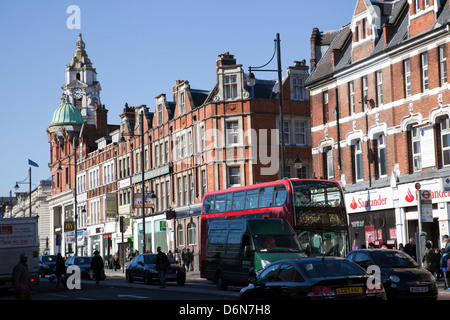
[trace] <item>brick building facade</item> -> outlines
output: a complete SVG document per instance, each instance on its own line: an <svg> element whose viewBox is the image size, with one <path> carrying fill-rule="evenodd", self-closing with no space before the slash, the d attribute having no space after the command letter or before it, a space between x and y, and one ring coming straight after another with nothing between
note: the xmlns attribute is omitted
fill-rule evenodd
<svg viewBox="0 0 450 320"><path fill-rule="evenodd" d="M53 120L48 129L52 155L50 164L53 180L53 193L50 206L54 217L53 224L63 236L61 245L52 247L73 254L73 241L70 237L71 230L63 230L66 221L75 223L75 215L69 211L75 206L73 192L76 183L77 204L78 254L89 255L96 249L104 256L123 250L142 250L144 240L147 250L155 252L158 245L165 251L186 247L193 248L196 255L200 250L200 214L203 195L209 191L279 179L283 177L310 177L312 173L309 96L303 85L309 74L305 61L297 62L287 69L283 81L286 172L281 175L278 137L279 117L278 95L274 81L257 80L255 87L248 87L244 81L247 76L232 54L222 53L216 61L217 82L211 90L193 89L188 80L177 80L173 86L171 102L164 93L156 96L153 111L147 106L124 106L119 125L108 125L107 110L100 102L100 86L96 79L96 73L88 58L80 35L75 55L66 71L67 82L63 87L65 102L73 106L68 109L77 114L57 122ZM153 204L145 209L145 240L143 234L142 210L135 200L142 195L142 177L144 177L144 193L154 194ZM126 228L122 238L118 223L119 217L125 217ZM296 169L293 162L298 156L302 161L302 169ZM176 219L167 219L167 213L173 213ZM77 154L76 178L73 164Z"/></svg>
<svg viewBox="0 0 450 320"><path fill-rule="evenodd" d="M358 247L372 242L396 245L404 244L420 230L424 231L436 247L440 246L441 236L449 232L449 192L444 192L443 182L450 174L450 164L448 134L450 112L447 75L448 30L450 13L448 1L432 0L420 0L378 1L358 0L350 23L337 30L322 32L314 28L311 38L311 74L307 81L307 86L310 91L312 116L312 147L313 169L320 177L338 180L344 188L349 217L351 242ZM419 224L414 186L419 182L422 188L433 192L433 214Z"/></svg>

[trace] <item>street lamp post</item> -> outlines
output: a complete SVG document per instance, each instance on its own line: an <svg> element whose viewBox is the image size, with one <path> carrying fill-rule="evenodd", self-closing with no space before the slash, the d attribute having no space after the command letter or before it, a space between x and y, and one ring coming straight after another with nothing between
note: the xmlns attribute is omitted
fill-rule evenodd
<svg viewBox="0 0 450 320"><path fill-rule="evenodd" d="M278 76L279 94L279 112L281 136L281 162L282 178L285 174L285 150L284 131L283 108L282 80L281 54L280 45L280 36L278 32L276 35L274 53L271 59L265 64L261 66L257 67L253 67L249 66L249 75L246 81L247 85L252 86L256 85L256 80L251 70L260 71L277 72ZM272 61L276 54L277 56L277 69L275 70L261 69L266 66Z"/></svg>
<svg viewBox="0 0 450 320"><path fill-rule="evenodd" d="M25 179L21 181L16 182L14 189L16 190L20 189L19 184L27 184L27 178L29 181L28 180L29 188L29 215L31 218L32 214L32 198L31 200L32 192L31 171L31 167L29 167L29 176Z"/></svg>

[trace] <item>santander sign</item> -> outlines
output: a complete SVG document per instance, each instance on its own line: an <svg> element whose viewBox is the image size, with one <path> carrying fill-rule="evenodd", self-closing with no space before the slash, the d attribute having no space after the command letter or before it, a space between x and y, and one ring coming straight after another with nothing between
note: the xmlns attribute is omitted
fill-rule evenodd
<svg viewBox="0 0 450 320"><path fill-rule="evenodd" d="M393 207L393 203L392 194L391 188L380 188L382 189L371 190L354 193L346 194L346 201L347 211L350 213L361 212L365 212L373 210L380 210Z"/></svg>
<svg viewBox="0 0 450 320"><path fill-rule="evenodd" d="M450 192L446 192L442 191L440 181L437 179L432 179L434 180L421 181L421 190L430 190L430 195L433 203L446 202L450 201ZM417 205L417 196L415 187L413 182L408 184L398 186L399 205L403 207L408 206L413 206Z"/></svg>

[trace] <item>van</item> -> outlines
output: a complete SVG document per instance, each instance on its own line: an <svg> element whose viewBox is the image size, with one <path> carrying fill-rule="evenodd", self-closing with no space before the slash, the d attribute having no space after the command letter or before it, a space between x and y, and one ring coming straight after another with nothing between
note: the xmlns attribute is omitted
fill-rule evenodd
<svg viewBox="0 0 450 320"><path fill-rule="evenodd" d="M243 286L248 285L250 276L255 275L260 270L270 263L283 259L304 257L307 255L301 250L292 228L287 221L280 219L233 219L229 220L210 220L209 222L207 242L206 247L206 260L205 275L207 279L216 282L218 289L226 290L228 285L239 285Z"/></svg>

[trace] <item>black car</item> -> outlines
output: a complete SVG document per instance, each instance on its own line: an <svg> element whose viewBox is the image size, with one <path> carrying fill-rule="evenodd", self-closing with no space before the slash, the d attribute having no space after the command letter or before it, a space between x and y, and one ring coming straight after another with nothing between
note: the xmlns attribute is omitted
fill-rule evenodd
<svg viewBox="0 0 450 320"><path fill-rule="evenodd" d="M314 258L304 258L281 260L273 263L267 266L255 277L250 277L250 285L241 290L240 295L240 300L273 299L329 300L356 299L375 299L386 300L386 295L382 286L373 288L368 285L369 275L361 268L356 264L344 258L332 257L316 257Z"/></svg>
<svg viewBox="0 0 450 320"><path fill-rule="evenodd" d="M72 256L67 259L65 264L66 266L66 270L69 266L73 265L77 265L80 269L81 274L81 278L90 279L90 269L91 265L92 257L84 257Z"/></svg>
<svg viewBox="0 0 450 320"><path fill-rule="evenodd" d="M155 280L159 281L159 274L156 268L156 254L141 254L136 256L127 264L126 271L126 280L131 283L135 280L142 280L147 284L151 284ZM184 285L186 278L186 272L184 267L178 265L174 260L169 257L167 257L169 261L170 265L166 271L166 281L176 281L178 285Z"/></svg>
<svg viewBox="0 0 450 320"><path fill-rule="evenodd" d="M43 279L46 275L50 275L55 273L56 267L56 262L57 256L55 255L41 255L43 256L39 256L39 274Z"/></svg>
<svg viewBox="0 0 450 320"><path fill-rule="evenodd" d="M389 249L363 249L351 251L347 256L348 259L353 261L366 270L369 266L379 266L380 279L386 291L388 299L399 298L411 298L415 297L424 298L437 299L438 295L438 291L435 278L431 273L421 267L407 254L401 251Z"/></svg>

